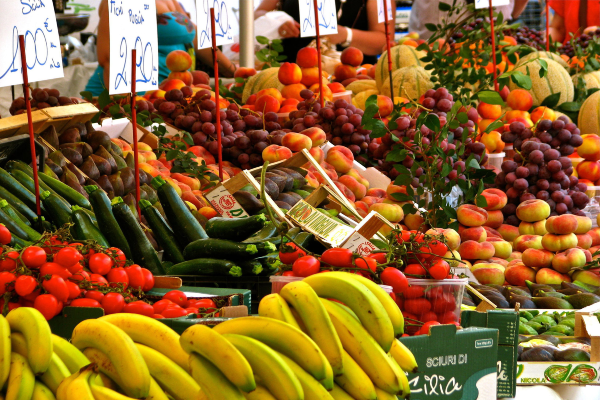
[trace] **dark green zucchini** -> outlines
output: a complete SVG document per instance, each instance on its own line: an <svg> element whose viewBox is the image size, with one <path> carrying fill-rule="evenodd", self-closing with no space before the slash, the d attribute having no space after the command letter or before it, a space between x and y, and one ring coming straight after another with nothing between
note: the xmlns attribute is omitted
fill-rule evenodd
<svg viewBox="0 0 600 400"><path fill-rule="evenodd" d="M71 218L74 224L72 229L73 237L77 240L93 240L105 247L110 247L110 245L102 233L93 223L89 215L80 207L76 205L71 206L72 212Z"/></svg>
<svg viewBox="0 0 600 400"><path fill-rule="evenodd" d="M257 243L255 244L258 251L256 256L263 256L273 252L277 250L277 246L274 244L268 241L264 241L264 242Z"/></svg>
<svg viewBox="0 0 600 400"><path fill-rule="evenodd" d="M33 194L35 195L35 186L34 181L31 177L21 170L13 170L11 174L25 187ZM48 191L55 196L67 206L69 207L72 205L53 190L48 190L43 188L39 184L39 189L40 195L44 191Z"/></svg>
<svg viewBox="0 0 600 400"><path fill-rule="evenodd" d="M276 226L272 222L268 221L263 228L245 240L242 241L242 243L251 243L249 244L261 242L265 240L270 239L276 236L278 231Z"/></svg>
<svg viewBox="0 0 600 400"><path fill-rule="evenodd" d="M259 252L255 244L246 244L223 239L201 239L193 242L186 246L183 253L186 260L201 258L218 258L227 259L235 261L240 260L248 260L256 257Z"/></svg>
<svg viewBox="0 0 600 400"><path fill-rule="evenodd" d="M282 261L279 260L279 252L274 252L265 256L259 257L254 260L260 262L263 267L263 272L262 270L261 275L272 275L278 271Z"/></svg>
<svg viewBox="0 0 600 400"><path fill-rule="evenodd" d="M298 244L304 248L307 248L312 243L314 239L314 235L312 233L306 232L302 232L292 239L294 239L294 243Z"/></svg>
<svg viewBox="0 0 600 400"><path fill-rule="evenodd" d="M262 263L256 260L249 260L247 261L243 261L238 263L239 266L242 270L242 275L245 276L259 275L263 272L263 268Z"/></svg>
<svg viewBox="0 0 600 400"><path fill-rule="evenodd" d="M26 231L6 213L0 208L0 223L4 225L10 231L13 236L17 236L25 240L29 240L29 237Z"/></svg>
<svg viewBox="0 0 600 400"><path fill-rule="evenodd" d="M6 203L5 212L11 216L11 218L17 218L27 225L27 226L31 226L31 222L22 214L12 206L5 200L0 198L0 201L5 201Z"/></svg>
<svg viewBox="0 0 600 400"><path fill-rule="evenodd" d="M20 249L24 249L25 248L33 245L33 242L32 242L22 239L15 235L12 235L11 240L10 246L18 250Z"/></svg>
<svg viewBox="0 0 600 400"><path fill-rule="evenodd" d="M91 205L88 199L80 193L74 189L60 181L53 178L49 176L42 172L39 172L39 178L59 195L72 205L77 205L83 208L91 209Z"/></svg>
<svg viewBox="0 0 600 400"><path fill-rule="evenodd" d="M17 215L15 210L10 206L6 200L0 200L0 210L4 211L15 225L16 225L28 235L25 239L35 242L39 240L42 236L39 232L34 229L29 225L28 225Z"/></svg>
<svg viewBox="0 0 600 400"><path fill-rule="evenodd" d="M69 205L65 204L65 202L55 195L48 191L45 191L40 194L40 197L45 207L48 212L49 217L57 228L59 228L66 224L71 222L71 215L72 211Z"/></svg>
<svg viewBox="0 0 600 400"><path fill-rule="evenodd" d="M232 219L228 218L216 217L209 220L206 225L206 233L211 238L227 239L235 241L241 241L246 239L263 228L267 221L267 217L264 215L256 215L245 218L236 218Z"/></svg>
<svg viewBox="0 0 600 400"><path fill-rule="evenodd" d="M34 194L33 194L25 187L4 169L0 168L0 185L9 191L22 201L27 206L34 210L36 209L36 199Z"/></svg>
<svg viewBox="0 0 600 400"><path fill-rule="evenodd" d="M185 261L183 254L177 243L174 234L158 210L148 201L142 199L139 203L141 211L152 231L154 237L164 251L166 258L176 264Z"/></svg>
<svg viewBox="0 0 600 400"><path fill-rule="evenodd" d="M205 258L199 258L186 261L182 263L176 264L171 267L167 270L168 275L174 275L178 276L187 275L199 275L228 276L238 277L242 276L242 269L234 263L230 261L221 259Z"/></svg>
<svg viewBox="0 0 600 400"><path fill-rule="evenodd" d="M37 221L37 215L35 211L35 205L33 210L26 205L18 198L11 193L4 187L0 186L0 198L5 200L14 208L27 218L31 222Z"/></svg>
<svg viewBox="0 0 600 400"><path fill-rule="evenodd" d="M7 164L6 168L18 181L34 193L33 184L29 186L24 183L20 178L21 174L15 174L15 171L20 171L25 174L33 181L33 169L28 165L21 161L10 160ZM66 203L70 205L70 203L61 196L49 186L42 180L38 172L38 181L40 189L40 192L45 191L49 191L54 194L61 198Z"/></svg>

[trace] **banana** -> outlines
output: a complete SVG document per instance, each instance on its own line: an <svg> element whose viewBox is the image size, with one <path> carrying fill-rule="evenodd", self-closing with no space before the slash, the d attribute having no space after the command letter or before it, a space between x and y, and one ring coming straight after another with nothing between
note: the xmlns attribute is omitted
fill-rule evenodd
<svg viewBox="0 0 600 400"><path fill-rule="evenodd" d="M111 323L119 328L132 338L134 342L140 343L152 348L162 353L176 363L186 371L188 367L188 355L182 348L179 341L179 335L166 325L152 318L137 314L112 314L100 318L100 320Z"/></svg>
<svg viewBox="0 0 600 400"><path fill-rule="evenodd" d="M223 373L208 360L197 353L191 353L189 361L190 365L189 368L194 379L201 387L203 391L210 400L244 400L244 397L237 387L228 380Z"/></svg>
<svg viewBox="0 0 600 400"><path fill-rule="evenodd" d="M397 304L386 291L374 282L358 274L347 274L348 277L361 283L367 287L377 298L381 303L390 319L393 327L395 336L398 337L404 333L404 318Z"/></svg>
<svg viewBox="0 0 600 400"><path fill-rule="evenodd" d="M80 375L81 371L78 371L73 374L61 382L57 390L56 395L57 400L66 400L68 389L71 383Z"/></svg>
<svg viewBox="0 0 600 400"><path fill-rule="evenodd" d="M410 395L410 385L406 374L391 355L392 354L387 354L388 358L392 366L396 371L396 373L400 380L402 393L398 393L398 397L405 398Z"/></svg>
<svg viewBox="0 0 600 400"><path fill-rule="evenodd" d="M342 343L344 348L370 378L374 385L379 387L391 393L397 393L401 391L402 387L399 378L396 373L396 369L391 365L390 360L380 346L361 324L336 303L325 299L320 299L329 314Z"/></svg>
<svg viewBox="0 0 600 400"><path fill-rule="evenodd" d="M27 358L32 371L36 375L44 373L49 367L53 350L50 328L45 318L37 309L29 307L21 307L11 310L6 318L10 326L11 331L22 333L25 338L27 344L28 354Z"/></svg>
<svg viewBox="0 0 600 400"><path fill-rule="evenodd" d="M280 294L288 303L300 316L307 330L307 334L312 338L322 351L332 367L334 375L339 375L343 373L342 354L342 345L329 316L312 287L303 281L299 281L289 283L282 288Z"/></svg>
<svg viewBox="0 0 600 400"><path fill-rule="evenodd" d="M305 333L309 332L308 331L305 325L297 311L290 307L290 310L301 331Z"/></svg>
<svg viewBox="0 0 600 400"><path fill-rule="evenodd" d="M90 387L90 379L94 377L95 378L94 368L91 366L85 368L80 372L79 376L72 381L69 385L65 400L94 400L94 397Z"/></svg>
<svg viewBox="0 0 600 400"><path fill-rule="evenodd" d="M284 322L275 319L263 317L243 317L228 320L215 326L213 330L221 334L232 333L250 337L263 343L275 350L282 353L291 358L310 374L317 380L325 379L327 374L327 366L328 362L323 353L313 340L307 335L301 331Z"/></svg>
<svg viewBox="0 0 600 400"><path fill-rule="evenodd" d="M151 375L164 390L172 397L176 400L199 400L200 387L188 373L178 365L160 352L141 344L136 344L149 369Z"/></svg>
<svg viewBox="0 0 600 400"><path fill-rule="evenodd" d="M88 348L94 348L105 354L117 372L117 379L109 375L123 390L128 396L136 398L144 398L148 396L150 385L150 374L147 365L133 341L126 333L114 325L99 319L92 319L83 321L76 326L72 335L72 342L74 346L81 350Z"/></svg>
<svg viewBox="0 0 600 400"><path fill-rule="evenodd" d="M11 330L9 324L4 317L0 313L0 389L4 387L9 375L11 362Z"/></svg>
<svg viewBox="0 0 600 400"><path fill-rule="evenodd" d="M393 343L390 352L391 355L398 364L402 369L404 371L411 373L417 373L418 369L417 361L411 351L400 341L397 338Z"/></svg>
<svg viewBox="0 0 600 400"><path fill-rule="evenodd" d="M99 371L96 377L95 382L97 382L97 384L106 388L111 389L115 391L118 391L119 389L118 385L110 378L105 374Z"/></svg>
<svg viewBox="0 0 600 400"><path fill-rule="evenodd" d="M334 383L334 379L333 370L329 362L327 362L326 367L326 375L325 379L320 380L321 384L323 385L325 389L329 391L333 389Z"/></svg>
<svg viewBox="0 0 600 400"><path fill-rule="evenodd" d="M215 330L203 325L193 325L184 331L180 338L181 347L189 354L198 353L217 367L229 380L232 383L241 390L246 392L250 392L254 390L256 386L253 371L250 364L238 349ZM202 383L198 382L202 386Z"/></svg>
<svg viewBox="0 0 600 400"><path fill-rule="evenodd" d="M224 334L223 337L229 341L240 351L250 364L255 375L259 376L269 391L279 400L303 400L304 396L302 387L298 379L292 370L276 352L266 345L252 338L234 334Z"/></svg>
<svg viewBox="0 0 600 400"><path fill-rule="evenodd" d="M97 379L90 379L90 387L95 400L133 400L132 398L121 394L113 390L102 386L98 384Z"/></svg>
<svg viewBox="0 0 600 400"><path fill-rule="evenodd" d="M290 307L280 295L275 292L264 297L260 302L258 312L259 316L264 317L271 318L285 322L293 326L298 329L300 328L290 309Z"/></svg>
<svg viewBox="0 0 600 400"><path fill-rule="evenodd" d="M281 353L277 353L291 369L298 379L304 393L304 399L307 400L334 400L333 399L326 389L312 376L299 365L291 359Z"/></svg>
<svg viewBox="0 0 600 400"><path fill-rule="evenodd" d="M257 385L256 389L250 393L242 392L246 400L277 400L264 386L258 385Z"/></svg>
<svg viewBox="0 0 600 400"><path fill-rule="evenodd" d="M377 400L397 400L397 398L396 396L385 391L379 388L375 387L376 394L377 396Z"/></svg>
<svg viewBox="0 0 600 400"><path fill-rule="evenodd" d="M386 310L379 299L363 284L349 277L351 274L344 272L334 272L323 274L317 274L307 277L303 281L314 289L319 297L336 299L343 303L354 311L362 323L365 328L383 349L386 354L390 350L395 337L394 328Z"/></svg>
<svg viewBox="0 0 600 400"><path fill-rule="evenodd" d="M10 360L10 370L7 383L6 396L6 400L30 400L33 394L35 380L35 376L26 358L17 353L12 352Z"/></svg>
<svg viewBox="0 0 600 400"><path fill-rule="evenodd" d="M334 385L334 388L330 391L330 395L332 396L334 400L355 400L354 398L347 393L341 388L337 385Z"/></svg>
<svg viewBox="0 0 600 400"><path fill-rule="evenodd" d="M72 374L79 370L91 362L84 356L82 352L70 343L70 342L59 336L52 334L53 351L57 354L67 367Z"/></svg>
<svg viewBox="0 0 600 400"><path fill-rule="evenodd" d="M170 400L170 399L167 395L153 378L151 376L150 380L150 384L148 397L145 398L145 400Z"/></svg>
<svg viewBox="0 0 600 400"><path fill-rule="evenodd" d="M52 391L45 385L41 382L39 381L35 381L33 392L31 400L56 400L53 391Z"/></svg>
<svg viewBox="0 0 600 400"><path fill-rule="evenodd" d="M354 398L358 400L376 400L378 397L375 391L375 387L368 376L352 358L346 351L343 352L344 374L341 375L335 378L335 383Z"/></svg>

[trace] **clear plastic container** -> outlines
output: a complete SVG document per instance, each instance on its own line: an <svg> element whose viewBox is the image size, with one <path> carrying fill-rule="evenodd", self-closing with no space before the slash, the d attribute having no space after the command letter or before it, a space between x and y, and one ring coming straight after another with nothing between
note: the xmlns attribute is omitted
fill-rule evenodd
<svg viewBox="0 0 600 400"><path fill-rule="evenodd" d="M573 169L576 169L578 165L579 164L584 161L584 158L578 157L572 157L571 160Z"/></svg>
<svg viewBox="0 0 600 400"><path fill-rule="evenodd" d="M596 198L597 203L600 199L600 186L588 186L586 193L590 199Z"/></svg>
<svg viewBox="0 0 600 400"><path fill-rule="evenodd" d="M508 144L506 144L504 148L505 158L505 160L513 160L515 154L514 149L514 147L512 143Z"/></svg>
<svg viewBox="0 0 600 400"><path fill-rule="evenodd" d="M272 293L279 293L281 290L287 283L299 281L303 280L305 278L299 277L298 277L273 275L269 277L272 285ZM383 289L390 295L393 291L392 286L382 285L378 285ZM462 298L462 293L461 296Z"/></svg>
<svg viewBox="0 0 600 400"><path fill-rule="evenodd" d="M288 121L289 119L289 112L285 112L287 113L276 113L278 117L278 123L282 124Z"/></svg>
<svg viewBox="0 0 600 400"><path fill-rule="evenodd" d="M490 166L500 169L503 161L506 154L503 152L499 153L494 153L488 154L488 158L487 165Z"/></svg>
<svg viewBox="0 0 600 400"><path fill-rule="evenodd" d="M352 104L352 91L348 91L350 90L342 92L334 93L333 94L333 100L334 102L339 99L347 100L345 101L348 102L348 104Z"/></svg>

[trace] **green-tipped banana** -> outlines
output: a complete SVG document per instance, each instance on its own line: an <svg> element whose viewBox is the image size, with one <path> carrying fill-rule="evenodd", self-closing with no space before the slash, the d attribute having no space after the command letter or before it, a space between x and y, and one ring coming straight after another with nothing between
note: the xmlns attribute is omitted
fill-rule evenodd
<svg viewBox="0 0 600 400"><path fill-rule="evenodd" d="M32 371L36 375L44 373L49 367L53 351L50 327L42 314L37 309L29 307L20 307L10 311L6 318L10 326L11 331L22 333L26 340L28 352L27 358Z"/></svg>
<svg viewBox="0 0 600 400"><path fill-rule="evenodd" d="M273 293L266 296L260 301L258 311L259 316L270 318L285 322L300 330L300 328L290 309L290 307L280 295L276 293Z"/></svg>
<svg viewBox="0 0 600 400"><path fill-rule="evenodd" d="M54 353L58 355L72 374L91 363L83 353L69 342L62 337L52 334L52 340Z"/></svg>
<svg viewBox="0 0 600 400"><path fill-rule="evenodd" d="M26 358L17 353L11 353L10 364L10 371L7 383L6 395L5 400L30 400L33 394L35 379L34 373L30 367Z"/></svg>
<svg viewBox="0 0 600 400"><path fill-rule="evenodd" d="M291 359L280 353L277 353L291 369L298 379L303 390L305 399L326 400L333 400L333 399L326 389L322 385L322 384Z"/></svg>
<svg viewBox="0 0 600 400"><path fill-rule="evenodd" d="M4 317L5 316L0 315L0 388L4 387L9 375L11 362L11 332L9 324Z"/></svg>
<svg viewBox="0 0 600 400"><path fill-rule="evenodd" d="M31 400L56 400L55 396L52 390L51 390L45 385L41 382L39 381L35 381L35 383Z"/></svg>
<svg viewBox="0 0 600 400"><path fill-rule="evenodd" d="M344 371L345 373L335 378L335 383L354 398L358 400L377 400L378 398L375 389L375 387L368 376L345 350L343 353Z"/></svg>
<svg viewBox="0 0 600 400"><path fill-rule="evenodd" d="M227 379L223 373L208 360L197 353L192 353L189 360L190 364L189 368L193 378L199 384L203 391L210 400L244 400L244 397L238 388Z"/></svg>

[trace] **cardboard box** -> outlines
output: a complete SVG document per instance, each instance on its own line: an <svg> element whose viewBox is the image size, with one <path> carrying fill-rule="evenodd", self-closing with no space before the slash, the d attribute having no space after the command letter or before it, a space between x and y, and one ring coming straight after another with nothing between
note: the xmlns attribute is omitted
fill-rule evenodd
<svg viewBox="0 0 600 400"><path fill-rule="evenodd" d="M355 228L355 231L340 247L349 249L361 255L367 255L378 249L370 240L376 236L380 239L384 239L383 235L378 231L386 225L392 229L396 228L392 223L375 211L371 211Z"/></svg>
<svg viewBox="0 0 600 400"><path fill-rule="evenodd" d="M41 132L50 126L54 126L58 132L59 132L78 123L84 123L92 119L99 111L92 103L81 103L72 105L55 107L50 107L42 110L49 118L42 124L37 132Z"/></svg>

